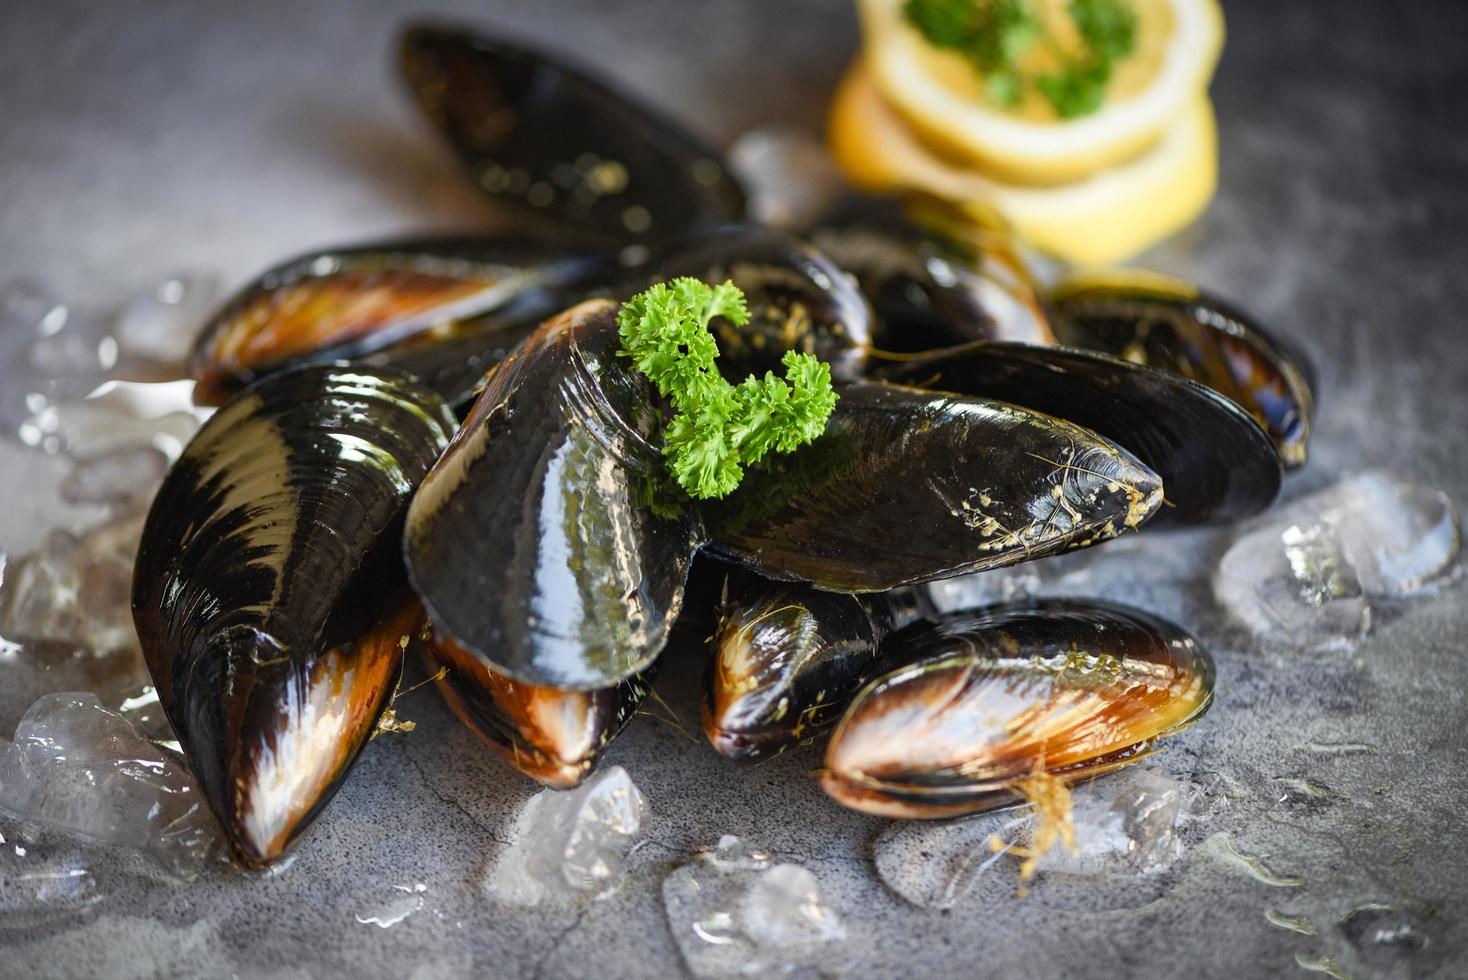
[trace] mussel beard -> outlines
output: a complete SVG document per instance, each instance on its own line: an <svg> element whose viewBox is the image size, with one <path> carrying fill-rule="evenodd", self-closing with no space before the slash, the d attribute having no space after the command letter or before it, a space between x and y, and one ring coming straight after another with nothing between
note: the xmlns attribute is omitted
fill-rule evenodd
<svg viewBox="0 0 1468 980"><path fill-rule="evenodd" d="M619 361L615 302L593 300L548 321L493 371L458 435L416 493L409 511L404 545L409 574L435 628L491 669L530 684L587 690L612 686L644 670L661 651L680 606L690 561L705 537L699 514L673 491L658 445L660 420L646 381Z"/></svg>
<svg viewBox="0 0 1468 980"><path fill-rule="evenodd" d="M133 616L159 698L202 789L240 861L255 867L279 858L332 796L371 731L397 680L405 642L414 629L397 545L408 495L448 441L454 419L438 398L402 374L310 367L276 375L244 392L208 420L167 477L149 512L137 558L133 588Z"/></svg>
<svg viewBox="0 0 1468 980"><path fill-rule="evenodd" d="M594 770L604 751L630 720L651 688L653 668L609 688L581 691L526 684L492 670L440 633L429 640L425 656L442 672L437 681L440 692L454 713L512 767L553 789L573 789Z"/></svg>
<svg viewBox="0 0 1468 980"><path fill-rule="evenodd" d="M1072 783L1138 759L1156 741L1194 722L1211 705L1214 674L1211 659L1179 628L1142 612L1099 602L1053 600L915 625L888 637L892 655L911 658L909 665L873 682L855 698L829 743L821 785L837 802L865 812L903 818L945 817L975 812L1014 801L1016 786L1039 770Z"/></svg>

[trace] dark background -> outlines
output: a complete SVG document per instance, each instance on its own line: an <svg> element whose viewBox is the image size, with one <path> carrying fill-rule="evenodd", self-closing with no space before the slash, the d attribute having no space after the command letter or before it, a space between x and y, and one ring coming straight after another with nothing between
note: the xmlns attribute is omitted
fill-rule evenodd
<svg viewBox="0 0 1468 980"><path fill-rule="evenodd" d="M866 855L883 823L836 810L805 779L813 754L740 771L646 720L612 750L646 789L657 817L643 864L618 898L582 912L507 914L488 904L471 880L530 789L476 746L431 697L417 696L418 733L375 745L284 876L259 881L223 874L184 890L142 882L83 923L5 935L0 973L342 974L666 975L679 969L657 894L664 866L728 830L810 865L841 904L867 975L1280 975L1327 951L1353 962L1333 919L1361 900L1387 900L1418 908L1433 938L1427 955L1350 968L1392 976L1447 974L1463 945L1465 654L1468 614L1461 584L1420 605L1384 616L1356 656L1328 664L1273 661L1253 652L1210 605L1205 575L1189 584L1139 580L1115 588L1191 626L1219 659L1219 705L1162 760L1173 771L1204 764L1233 772L1252 792L1234 811L1233 838L1310 883L1283 893L1203 861L1173 895L1148 909L1092 915L1050 910L1042 899L936 914L913 909L876 886ZM105 307L179 269L208 268L236 285L283 256L321 245L429 229L481 229L497 219L398 91L389 56L394 29L416 8L501 27L574 55L717 142L774 120L819 130L830 90L858 42L851 4L837 0L436 3L11 2L0 8L0 277L42 275L78 304ZM1142 264L1191 278L1241 302L1309 352L1321 383L1312 462L1285 487L1293 497L1356 470L1379 466L1464 499L1468 192L1468 4L1227 2L1228 43L1214 88L1222 142L1220 195L1198 225L1143 257ZM1335 792L1336 803L1309 814L1277 810L1269 795L1275 778L1306 773ZM357 924L404 882L427 881L430 906L390 931ZM1303 739L1371 742L1377 751L1343 760L1305 760L1291 749ZM1216 559L1228 532L1208 531L1150 542ZM672 666L663 689L688 719L697 668ZM1263 908L1313 916L1323 935L1310 939L1267 924Z"/></svg>

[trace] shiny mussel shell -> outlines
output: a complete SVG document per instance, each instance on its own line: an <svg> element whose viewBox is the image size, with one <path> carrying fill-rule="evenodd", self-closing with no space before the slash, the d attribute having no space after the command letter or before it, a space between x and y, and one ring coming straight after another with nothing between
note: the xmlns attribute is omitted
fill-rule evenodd
<svg viewBox="0 0 1468 980"><path fill-rule="evenodd" d="M1214 676L1211 659L1179 628L1142 612L1099 602L1053 600L914 625L887 638L911 664L875 681L857 695L829 743L821 781L826 792L842 804L865 812L900 818L929 818L962 815L1014 801L1014 786L1040 770L1074 783L1138 759L1155 741L1193 723L1211 704Z"/></svg>
<svg viewBox="0 0 1468 980"><path fill-rule="evenodd" d="M1046 312L1023 264L1013 253L994 244L971 245L940 238L896 219L855 219L819 226L810 235L812 243L855 279L877 314L871 344L881 352L920 352L978 340L1007 340L1046 344L1053 340Z"/></svg>
<svg viewBox="0 0 1468 980"><path fill-rule="evenodd" d="M1002 403L880 383L860 383L844 387L824 435L794 454L765 458L727 499L704 508L714 550L773 579L805 581L833 592L870 592L1015 563L1112 537L1145 521L1162 499L1160 479L1127 451L1076 425Z"/></svg>
<svg viewBox="0 0 1468 980"><path fill-rule="evenodd" d="M239 860L256 867L279 858L330 799L370 734L399 677L404 643L421 619L406 590L397 543L409 494L448 442L454 420L441 400L405 375L310 366L271 377L237 396L202 427L167 477L150 510L138 552L133 589L133 616L158 696L209 805L218 817Z"/></svg>
<svg viewBox="0 0 1468 980"><path fill-rule="evenodd" d="M574 788L591 773L612 739L626 726L651 688L652 669L609 688L581 691L523 683L490 669L440 634L429 641L426 657L435 668L444 668L437 682L442 695L456 715L510 765L547 786L558 789Z"/></svg>
<svg viewBox="0 0 1468 980"><path fill-rule="evenodd" d="M1264 425L1277 445L1286 466L1296 467L1305 461L1313 411L1313 396L1303 363L1252 318L1183 281L1137 270L1082 274L1062 283L1052 293L1049 300L1058 340L1064 344L1098 350L1185 376L1213 388L1242 406Z"/></svg>
<svg viewBox="0 0 1468 980"><path fill-rule="evenodd" d="M555 224L561 233L610 241L661 238L742 217L745 197L718 156L664 116L632 101L588 75L517 44L452 28L423 25L407 29L401 43L402 75L423 110L450 141L478 185L499 200L515 206L524 218Z"/></svg>
<svg viewBox="0 0 1468 980"><path fill-rule="evenodd" d="M1270 506L1282 483L1282 466L1278 451L1263 429L1235 403L1211 389L1172 374L1091 351L1004 343L976 343L941 351L888 369L886 377L928 388L1002 400L1072 421L1124 446L1161 477L1167 501L1160 515L1187 522L1222 521L1252 515Z"/></svg>
<svg viewBox="0 0 1468 980"><path fill-rule="evenodd" d="M732 225L699 234L690 241L672 246L657 268L656 281L687 275L712 284L730 280L744 292L750 313L749 323L739 328L720 317L710 325L720 344L719 367L732 383L772 370L782 375L781 356L790 350L813 354L829 364L836 381L859 379L871 339L872 311L859 289L837 265L811 245L780 231L753 225Z"/></svg>
<svg viewBox="0 0 1468 980"><path fill-rule="evenodd" d="M660 651L680 607L689 563L705 536L694 509L663 500L669 478L656 440L660 424L647 383L618 357L617 304L606 300L584 303L548 321L492 372L463 426L412 500L404 539L409 575L436 628L489 668L530 684L582 689L608 688L644 670Z"/></svg>
<svg viewBox="0 0 1468 980"><path fill-rule="evenodd" d="M612 259L606 254L553 248L520 239L490 238L372 244L310 253L270 269L237 293L205 325L193 352L196 403L219 404L250 382L286 367L348 359L410 370L453 403L493 363L491 352L513 347L543 319L576 301L575 289L611 277Z"/></svg>
<svg viewBox="0 0 1468 980"><path fill-rule="evenodd" d="M718 628L711 641L714 655L706 670L702 714L704 732L715 749L729 758L750 759L777 754L827 729L839 719L853 693L894 665L879 658L879 642L886 634L927 613L926 601L916 590L906 589L860 596L821 591L805 585L774 583L752 575L733 575Z"/></svg>

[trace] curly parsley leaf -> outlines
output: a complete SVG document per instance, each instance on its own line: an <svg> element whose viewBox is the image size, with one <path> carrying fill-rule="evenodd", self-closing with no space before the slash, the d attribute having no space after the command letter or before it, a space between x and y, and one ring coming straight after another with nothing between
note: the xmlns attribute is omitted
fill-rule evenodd
<svg viewBox="0 0 1468 980"><path fill-rule="evenodd" d="M986 97L1000 107L1015 107L1031 87L1044 98L1061 118L1069 119L1093 113L1101 107L1114 63L1130 55L1135 43L1137 16L1125 0L1071 0L1067 8L1081 41L1082 50L1065 56L1065 63L1052 74L1031 75L1020 68L1020 60L1037 41L1049 40L1041 18L1033 14L1025 0L906 0L904 16L933 46L955 50L969 60L984 79Z"/></svg>
<svg viewBox="0 0 1468 980"><path fill-rule="evenodd" d="M687 277L655 285L626 302L618 313L621 350L671 404L676 412L665 428L663 451L675 480L692 496L706 499L726 496L742 481L743 467L757 462L772 450L788 453L820 436L838 398L831 386L829 366L808 354L786 352L784 380L769 371L763 378L749 377L735 387L716 371L717 342L707 328L714 317L723 316L739 327L749 320L744 294L729 281L714 287Z"/></svg>

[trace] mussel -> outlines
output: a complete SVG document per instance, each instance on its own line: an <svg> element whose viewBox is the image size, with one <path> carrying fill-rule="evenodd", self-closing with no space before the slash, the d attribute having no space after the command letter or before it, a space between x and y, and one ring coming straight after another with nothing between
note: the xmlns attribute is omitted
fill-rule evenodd
<svg viewBox="0 0 1468 980"><path fill-rule="evenodd" d="M909 664L871 683L856 696L829 742L821 784L841 804L873 814L906 818L937 818L972 813L1014 801L1016 786L1039 770L1069 783L1098 775L1139 759L1158 740L1196 721L1211 704L1215 676L1211 659L1178 627L1139 611L1096 601L1050 600L1019 607L1000 608L915 624L888 637L886 644L897 648Z"/></svg>
<svg viewBox="0 0 1468 980"><path fill-rule="evenodd" d="M640 105L583 72L519 44L450 27L416 25L405 31L401 44L401 72L417 103L448 139L479 186L499 200L515 207L524 220L551 224L561 236L613 242L667 238L696 228L739 219L744 214L744 195L718 155L659 113Z"/></svg>
<svg viewBox="0 0 1468 980"><path fill-rule="evenodd" d="M690 560L705 537L698 513L675 496L656 439L660 419L647 381L618 358L617 304L603 300L581 304L546 322L493 370L458 435L415 493L409 512L404 545L409 575L436 629L486 666L525 683L585 690L611 687L645 669L660 651L680 607Z"/></svg>
<svg viewBox="0 0 1468 980"><path fill-rule="evenodd" d="M474 387L492 361L491 352L510 349L546 317L617 275L615 260L606 253L540 245L522 238L483 238L379 243L311 252L266 271L228 300L201 330L193 357L196 403L218 405L253 380L294 365L350 360L412 371L453 403Z"/></svg>
<svg viewBox="0 0 1468 980"><path fill-rule="evenodd" d="M830 365L834 380L855 380L861 376L872 337L872 313L864 296L843 270L810 244L782 232L754 225L732 225L699 233L692 241L674 244L657 265L654 282L687 275L711 283L731 281L744 292L750 312L749 322L740 328L719 317L711 325L721 348L718 365L732 383L769 371L782 372L781 357L789 349L813 354Z"/></svg>
<svg viewBox="0 0 1468 980"><path fill-rule="evenodd" d="M811 242L856 279L876 313L872 342L881 352L921 352L977 340L1005 340L1047 344L1053 340L1046 312L1027 269L1013 251L1004 247L998 235L975 242L963 242L929 233L902 219L854 217L822 224L811 232Z"/></svg>
<svg viewBox="0 0 1468 980"><path fill-rule="evenodd" d="M1146 272L1123 270L1074 276L1058 285L1049 297L1054 329L1060 343L1104 352L1191 378L1225 395L1255 416L1275 441L1286 466L1296 467L1305 463L1314 399L1304 362L1273 337L1256 320L1186 282Z"/></svg>
<svg viewBox="0 0 1468 980"><path fill-rule="evenodd" d="M277 374L247 389L212 416L188 445L152 503L139 548L133 582L133 617L159 698L202 791L240 861L258 867L278 859L329 801L373 729L398 680L404 647L422 618L405 587L398 542L409 495L448 442L455 420L439 398L404 374L314 366Z"/></svg>
<svg viewBox="0 0 1468 980"><path fill-rule="evenodd" d="M704 508L713 550L775 580L800 580L833 592L870 592L1005 565L1104 540L1140 525L1159 505L1163 492L1162 480L1127 451L1076 425L1006 404L890 384L862 383L845 386L824 434L799 452L766 460L746 473L744 481L729 497Z"/></svg>
<svg viewBox="0 0 1468 980"><path fill-rule="evenodd" d="M430 663L443 669L437 683L442 696L456 715L510 765L547 786L558 789L572 789L590 774L613 738L626 726L651 688L653 668L608 688L580 691L522 683L489 668L446 637L439 635L428 638L425 652Z"/></svg>
<svg viewBox="0 0 1468 980"><path fill-rule="evenodd" d="M1124 446L1161 477L1166 492L1165 516L1186 522L1224 521L1254 514L1268 507L1279 491L1283 472L1279 454L1267 433L1239 405L1211 389L1178 376L1094 352L1051 346L980 342L939 351L886 369L885 377L930 389L1001 400L1069 420Z"/></svg>
<svg viewBox="0 0 1468 980"><path fill-rule="evenodd" d="M931 611L924 596L915 589L901 589L861 596L821 591L804 585L772 583L757 576L734 573L728 577L719 625L711 641L713 656L706 669L702 705L703 730L714 748L729 758L750 759L777 754L835 725L853 694L892 666L879 656L881 638Z"/></svg>

